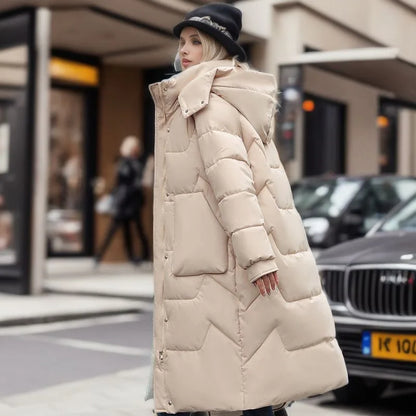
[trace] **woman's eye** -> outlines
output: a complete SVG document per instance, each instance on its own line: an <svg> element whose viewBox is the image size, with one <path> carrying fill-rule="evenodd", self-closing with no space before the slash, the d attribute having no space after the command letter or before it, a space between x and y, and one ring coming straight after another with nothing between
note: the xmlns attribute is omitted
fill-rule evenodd
<svg viewBox="0 0 416 416"><path fill-rule="evenodd" d="M198 40L194 40L193 43L195 45L199 45L202 43Z"/></svg>

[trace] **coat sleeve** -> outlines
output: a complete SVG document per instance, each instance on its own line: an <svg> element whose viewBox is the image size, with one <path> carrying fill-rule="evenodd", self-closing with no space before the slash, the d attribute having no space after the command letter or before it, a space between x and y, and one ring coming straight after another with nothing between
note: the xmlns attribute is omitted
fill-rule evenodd
<svg viewBox="0 0 416 416"><path fill-rule="evenodd" d="M264 226L264 217L259 205L254 186L253 175L249 162L247 150L243 142L238 112L232 113L230 119L230 108L223 109L219 108L213 112L209 108L194 115L195 125L200 152L207 178L218 202L221 224L231 239L232 246L239 266L246 270L251 283L263 275L277 270L274 253Z"/></svg>

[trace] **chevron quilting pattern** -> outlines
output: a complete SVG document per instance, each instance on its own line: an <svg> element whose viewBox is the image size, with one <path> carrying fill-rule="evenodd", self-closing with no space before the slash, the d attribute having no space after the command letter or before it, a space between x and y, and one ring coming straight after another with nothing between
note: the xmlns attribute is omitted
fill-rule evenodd
<svg viewBox="0 0 416 416"><path fill-rule="evenodd" d="M174 397L176 403L187 403L188 410L195 411L202 409L207 409L207 402L211 403L210 411L226 409L231 405L236 409L241 406L243 394L241 390L242 378L241 371L240 348L214 326L211 325L206 337L205 342L201 349L197 351L168 351L166 364L169 370L165 372L165 382L169 397ZM201 377L206 382L201 384ZM216 358L212 359L213 351Z"/></svg>

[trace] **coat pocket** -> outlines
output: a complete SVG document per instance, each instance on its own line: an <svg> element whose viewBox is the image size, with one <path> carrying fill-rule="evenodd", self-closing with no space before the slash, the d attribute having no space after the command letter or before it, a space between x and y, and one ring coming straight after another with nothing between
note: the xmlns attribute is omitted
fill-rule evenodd
<svg viewBox="0 0 416 416"><path fill-rule="evenodd" d="M175 196L174 213L174 233L172 267L172 273L177 276L191 276L203 274L217 274L226 273L228 266L227 235L210 208L202 192L182 194Z"/></svg>

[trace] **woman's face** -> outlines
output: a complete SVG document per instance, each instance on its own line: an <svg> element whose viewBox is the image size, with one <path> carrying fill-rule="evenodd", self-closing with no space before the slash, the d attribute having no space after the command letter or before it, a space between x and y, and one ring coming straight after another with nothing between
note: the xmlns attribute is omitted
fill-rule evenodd
<svg viewBox="0 0 416 416"><path fill-rule="evenodd" d="M203 54L202 45L201 40L196 29L191 27L185 27L182 31L180 36L179 45L179 52L181 63L182 71L190 67L201 63Z"/></svg>
<svg viewBox="0 0 416 416"><path fill-rule="evenodd" d="M137 146L135 145L131 147L129 156L133 158L138 157L139 155L139 150Z"/></svg>

